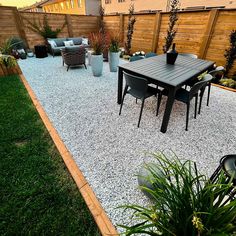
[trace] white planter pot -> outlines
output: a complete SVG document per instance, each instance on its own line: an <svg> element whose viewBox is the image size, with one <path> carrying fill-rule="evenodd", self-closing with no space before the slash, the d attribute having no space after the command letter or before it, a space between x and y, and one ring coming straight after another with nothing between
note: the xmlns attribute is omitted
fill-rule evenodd
<svg viewBox="0 0 236 236"><path fill-rule="evenodd" d="M91 55L91 64L93 75L98 77L102 75L103 67L103 55Z"/></svg>
<svg viewBox="0 0 236 236"><path fill-rule="evenodd" d="M109 50L108 56L110 71L113 72L117 72L117 68L119 64L119 62L120 52L110 52Z"/></svg>

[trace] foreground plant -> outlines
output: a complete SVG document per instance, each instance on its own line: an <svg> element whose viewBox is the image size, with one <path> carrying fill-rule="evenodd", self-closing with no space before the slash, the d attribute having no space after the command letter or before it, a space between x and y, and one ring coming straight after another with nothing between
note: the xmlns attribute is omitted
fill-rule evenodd
<svg viewBox="0 0 236 236"><path fill-rule="evenodd" d="M104 47L103 40L103 36L100 32L98 33L92 33L89 35L89 39L91 46L92 47L94 52L93 51L93 55L101 55L103 52Z"/></svg>
<svg viewBox="0 0 236 236"><path fill-rule="evenodd" d="M125 230L125 235L135 235L139 234L154 235L174 235L178 236L217 235L228 235L236 230L236 226L232 223L236 218L236 199L232 200L225 204L225 197L231 191L236 191L235 187L232 186L232 182L227 182L223 172L220 176L214 183L210 182L205 175L200 174L195 163L190 161L181 161L176 157L170 160L163 153L159 154L153 154L158 164L146 165L147 170L150 174L146 180L151 184L152 188L142 187L142 189L151 195L153 199L153 203L147 207L136 205L131 205L123 206L124 208L133 210L133 215L134 225L130 226L121 225Z"/></svg>

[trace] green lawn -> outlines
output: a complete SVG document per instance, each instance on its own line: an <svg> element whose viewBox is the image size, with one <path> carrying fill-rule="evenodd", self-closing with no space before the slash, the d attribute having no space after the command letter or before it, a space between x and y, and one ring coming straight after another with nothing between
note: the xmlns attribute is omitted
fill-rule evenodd
<svg viewBox="0 0 236 236"><path fill-rule="evenodd" d="M100 235L97 227L76 186L66 168L48 133L32 103L23 85L18 76L0 77L0 181L0 235L75 235L80 236L93 235Z"/></svg>

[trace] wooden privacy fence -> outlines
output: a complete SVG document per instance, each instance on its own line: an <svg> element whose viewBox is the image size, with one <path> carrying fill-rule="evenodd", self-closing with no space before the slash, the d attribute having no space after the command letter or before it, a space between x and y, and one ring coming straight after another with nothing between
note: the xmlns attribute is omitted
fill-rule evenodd
<svg viewBox="0 0 236 236"><path fill-rule="evenodd" d="M179 19L176 26L177 32L174 42L176 43L176 47L179 52L186 53L192 53L197 54L200 58L215 61L219 65L225 65L225 59L224 54L225 50L229 45L229 35L232 30L236 28L236 9L212 9L214 10L191 11L179 12ZM134 26L134 30L132 44L132 52L142 50L146 52L153 51L159 54L163 53L162 49L164 44L169 21L169 14L165 12L158 12L160 13L136 14L136 22ZM122 40L126 38L127 31L128 15L124 15L111 16L105 16L105 26L108 31L113 32L119 32ZM231 71L231 74L236 73L236 63Z"/></svg>
<svg viewBox="0 0 236 236"><path fill-rule="evenodd" d="M46 13L19 12L16 7L6 7L0 6L0 26L1 30L0 37L0 45L7 39L13 36L18 36L25 40L26 43L29 48L32 48L36 45L44 42L44 39L40 35L27 28L28 24L27 20L31 22L41 20L42 23L43 18ZM88 36L90 32L94 32L98 30L99 16L72 15L62 14L47 14L49 25L54 29L61 28L66 21L66 25L62 31L59 35L59 37L71 37Z"/></svg>
<svg viewBox="0 0 236 236"><path fill-rule="evenodd" d="M229 45L229 35L232 30L236 28L236 9L212 9L214 10L191 11L179 12L179 19L176 26L177 32L175 39L176 47L179 52L193 53L198 55L199 58L213 60L219 65L225 65L225 59L224 54L225 50ZM169 20L169 13L163 12L157 13L135 14L136 22L134 28L131 52L142 50L146 52L155 50L158 54L162 53L162 49L165 42L165 38ZM15 36L19 36L25 40L30 48L33 48L35 44L43 43L43 38L26 27L28 23L25 19L31 21L40 19L42 20L45 13L19 12L13 7L0 7L0 26L1 30L0 39L0 44L9 37ZM59 28L66 22L66 26L58 37L69 37L88 36L90 32L94 32L98 31L100 16L94 16L72 15L60 14L47 14L49 23L54 29ZM120 36L122 43L126 39L128 19L128 15L119 15L104 16L105 25L106 29L111 33L117 32ZM236 73L236 66L235 64L230 74Z"/></svg>

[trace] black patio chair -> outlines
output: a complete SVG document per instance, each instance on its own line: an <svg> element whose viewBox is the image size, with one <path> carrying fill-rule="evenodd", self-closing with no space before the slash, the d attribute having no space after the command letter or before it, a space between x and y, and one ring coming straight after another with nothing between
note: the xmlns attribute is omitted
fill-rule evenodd
<svg viewBox="0 0 236 236"><path fill-rule="evenodd" d="M208 74L204 76L204 77L202 80L194 84L192 88L188 91L183 88L181 88L176 92L175 99L186 104L187 105L186 120L186 126L185 130L187 131L188 130L189 114L190 104L191 100L195 97L195 105L194 118L196 119L197 112L197 108L199 92L200 91L202 92L200 93L204 93L204 90L202 90L206 85L212 78L212 76ZM159 98L160 96L161 98L157 99L161 101L162 98L162 95L164 95L168 96L168 90L165 89L160 92L159 94ZM159 109L160 108L157 108L157 112ZM161 104L159 103L158 103L159 105Z"/></svg>
<svg viewBox="0 0 236 236"><path fill-rule="evenodd" d="M197 59L199 57L197 55L189 53L179 53L179 55L187 57L190 57L194 59Z"/></svg>
<svg viewBox="0 0 236 236"><path fill-rule="evenodd" d="M157 56L157 54L153 52L150 52L146 54L145 57L146 58Z"/></svg>
<svg viewBox="0 0 236 236"><path fill-rule="evenodd" d="M214 80L215 79L217 75L218 77L218 75L222 76L224 75L225 69L223 66L219 66L217 67L216 68L216 69L209 72L210 76L211 74ZM207 102L207 106L209 106L210 93L211 89L211 81L209 81L208 85L207 83L208 89Z"/></svg>
<svg viewBox="0 0 236 236"><path fill-rule="evenodd" d="M131 62L143 59L143 57L141 56L136 55L131 57L130 57L129 61Z"/></svg>
<svg viewBox="0 0 236 236"><path fill-rule="evenodd" d="M120 107L119 115L121 115L121 113L125 96L127 95L125 94L129 94L137 99L140 99L142 102L139 117L138 123L137 127L139 127L141 119L143 109L144 105L145 99L152 96L156 96L160 91L159 89L149 86L148 87L148 83L147 79L137 76L132 75L125 72L123 72L125 77L126 83L123 93L123 95ZM159 96L158 95L157 104L157 113L158 115L158 110L160 106L160 101L161 97Z"/></svg>
<svg viewBox="0 0 236 236"><path fill-rule="evenodd" d="M236 154L231 154L229 155L223 156L220 161L220 165L218 167L215 171L210 178L210 180L213 184L217 182L217 179L221 176L222 170L225 177L225 182L228 183L232 180L232 184L230 189L229 190L229 191L223 200L224 200L223 205L225 205L229 202L235 199L236 195Z"/></svg>
<svg viewBox="0 0 236 236"><path fill-rule="evenodd" d="M212 75L212 80L214 80L217 76L221 76L222 77L225 71L225 68L222 66L217 66L219 67L215 67L217 68L213 70L208 73L208 74ZM206 86L208 87L207 102L207 106L209 106L210 95L211 89L211 82L213 81L209 81ZM200 81L196 78L186 83L185 88L188 86L191 87L197 82ZM202 101L202 97L204 93L203 93L201 94L200 95L200 103L199 110L198 114L200 114Z"/></svg>

